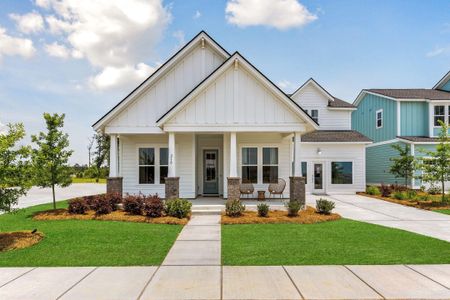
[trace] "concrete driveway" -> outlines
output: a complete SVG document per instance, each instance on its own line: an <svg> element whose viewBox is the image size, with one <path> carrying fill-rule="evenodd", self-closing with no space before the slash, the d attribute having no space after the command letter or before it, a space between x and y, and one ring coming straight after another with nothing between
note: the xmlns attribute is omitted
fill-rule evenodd
<svg viewBox="0 0 450 300"><path fill-rule="evenodd" d="M77 183L64 188L57 187L55 191L57 201L64 200L76 197L99 194L106 192L106 184L86 183ZM52 193L51 188L44 188L32 187L28 192L26 196L20 197L16 208L23 208L36 205L41 204L52 202Z"/></svg>
<svg viewBox="0 0 450 300"><path fill-rule="evenodd" d="M346 218L405 230L436 238L450 242L450 215L447 215L405 206L359 195L331 195L327 196L307 195L307 204L314 206L315 200L321 197L335 202L336 206L335 211Z"/></svg>

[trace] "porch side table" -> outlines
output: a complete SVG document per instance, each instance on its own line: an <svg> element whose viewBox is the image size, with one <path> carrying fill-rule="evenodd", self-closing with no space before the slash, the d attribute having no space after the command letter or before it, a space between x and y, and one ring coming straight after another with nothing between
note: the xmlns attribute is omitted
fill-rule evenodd
<svg viewBox="0 0 450 300"><path fill-rule="evenodd" d="M258 196L258 201L265 201L265 191L261 190L260 190L258 192L257 190Z"/></svg>

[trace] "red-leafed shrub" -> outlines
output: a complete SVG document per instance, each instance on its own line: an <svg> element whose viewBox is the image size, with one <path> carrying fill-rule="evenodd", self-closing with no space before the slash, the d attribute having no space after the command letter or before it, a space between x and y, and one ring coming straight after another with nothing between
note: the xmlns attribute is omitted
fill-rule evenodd
<svg viewBox="0 0 450 300"><path fill-rule="evenodd" d="M112 212L112 209L111 204L108 198L103 195L96 197L93 207L93 209L96 213L97 214L108 214Z"/></svg>
<svg viewBox="0 0 450 300"><path fill-rule="evenodd" d="M85 214L88 209L89 211L89 207L84 198L77 198L69 200L68 205L68 209L69 213L74 214Z"/></svg>
<svg viewBox="0 0 450 300"><path fill-rule="evenodd" d="M89 208L89 209L93 210L94 208L97 196L91 195L92 196L87 196L83 197L83 198L88 206Z"/></svg>
<svg viewBox="0 0 450 300"><path fill-rule="evenodd" d="M164 210L164 204L162 200L157 196L159 195L153 195L155 196L150 196L145 198L143 202L143 213L147 216L154 218L163 216L162 215Z"/></svg>
<svg viewBox="0 0 450 300"><path fill-rule="evenodd" d="M381 195L384 197L390 197L393 191L391 187L391 186L383 184L382 184L380 188Z"/></svg>
<svg viewBox="0 0 450 300"><path fill-rule="evenodd" d="M123 206L125 211L131 214L137 215L141 215L142 213L143 204L144 196L142 195L126 195L123 199Z"/></svg>
<svg viewBox="0 0 450 300"><path fill-rule="evenodd" d="M120 193L108 193L110 194L106 194L106 198L109 202L111 206L112 211L116 211L117 209L118 204L122 203L122 197Z"/></svg>

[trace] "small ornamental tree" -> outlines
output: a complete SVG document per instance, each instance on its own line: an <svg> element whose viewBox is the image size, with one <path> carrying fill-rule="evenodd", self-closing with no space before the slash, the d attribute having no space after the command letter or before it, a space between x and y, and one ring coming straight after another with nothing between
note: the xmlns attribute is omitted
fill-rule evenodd
<svg viewBox="0 0 450 300"><path fill-rule="evenodd" d="M10 212L13 205L17 204L19 197L26 194L26 193L31 186L30 173L30 165L28 159L30 152L30 148L27 146L19 146L18 143L25 136L25 132L23 124L19 123L17 124L7 124L5 132L0 133L0 211Z"/></svg>
<svg viewBox="0 0 450 300"><path fill-rule="evenodd" d="M94 152L93 163L91 167L91 171L94 175L97 183L99 180L102 175L102 171L104 167L108 164L109 160L110 140L109 136L102 133L95 133L94 138L96 147Z"/></svg>
<svg viewBox="0 0 450 300"><path fill-rule="evenodd" d="M44 113L44 117L46 124L47 131L32 136L32 140L38 147L32 151L33 170L35 174L35 181L38 186L43 187L52 187L53 207L56 210L55 187L57 185L63 187L69 186L72 182L70 165L68 165L68 161L73 152L74 151L68 149L69 143L68 134L62 132L61 129L64 125L64 121L65 115L63 115Z"/></svg>
<svg viewBox="0 0 450 300"><path fill-rule="evenodd" d="M436 151L429 151L425 150L421 151L429 158L423 159L420 166L423 171L421 177L423 181L431 183L440 182L441 186L442 201L445 202L446 201L445 192L445 182L450 180L450 137L448 131L448 125L443 122L439 120L441 128L438 139L439 139L439 144L436 145Z"/></svg>
<svg viewBox="0 0 450 300"><path fill-rule="evenodd" d="M411 155L410 146L406 144L403 148L400 144L395 144L390 146L398 152L398 157L391 157L390 160L392 164L390 168L390 173L394 175L397 178L403 178L405 181L405 186L408 186L408 184L413 177L416 168L416 164L415 159L413 155Z"/></svg>

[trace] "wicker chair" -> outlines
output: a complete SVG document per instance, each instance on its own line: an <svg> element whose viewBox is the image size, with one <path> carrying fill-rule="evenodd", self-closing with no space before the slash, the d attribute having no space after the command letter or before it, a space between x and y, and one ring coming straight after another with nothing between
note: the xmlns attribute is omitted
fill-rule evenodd
<svg viewBox="0 0 450 300"><path fill-rule="evenodd" d="M268 188L270 195L271 198L273 194L274 195L280 195L280 198L283 198L283 192L286 186L286 183L284 179L280 178L278 178L278 182L269 184Z"/></svg>
<svg viewBox="0 0 450 300"><path fill-rule="evenodd" d="M247 195L247 198L251 197L253 195L254 191L254 187L252 183L241 183L240 186L240 195Z"/></svg>

